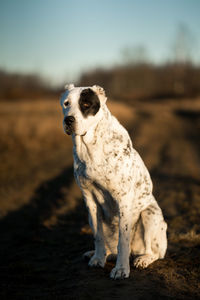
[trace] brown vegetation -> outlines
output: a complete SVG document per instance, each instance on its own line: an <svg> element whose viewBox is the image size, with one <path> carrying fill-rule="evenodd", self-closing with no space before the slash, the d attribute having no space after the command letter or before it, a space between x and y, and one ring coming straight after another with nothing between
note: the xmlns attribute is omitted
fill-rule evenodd
<svg viewBox="0 0 200 300"><path fill-rule="evenodd" d="M83 73L78 80L78 86L85 86L97 84L105 88L109 97L132 104L133 100L144 100L170 98L197 97L200 93L200 67L189 62L183 63L176 62L171 64L155 65L151 63L139 62L141 63L133 63L129 62L109 69L97 69ZM65 85L56 88L51 86L48 81L35 74L24 75L16 73L10 73L0 70L0 99L1 101L5 99L10 100L45 98L51 98L59 95Z"/></svg>
<svg viewBox="0 0 200 300"><path fill-rule="evenodd" d="M0 69L0 99L1 101L6 99L7 101L10 100L28 99L33 99L46 96L51 97L55 94L56 91L40 76L36 74L29 74L11 73Z"/></svg>
<svg viewBox="0 0 200 300"><path fill-rule="evenodd" d="M79 84L82 86L95 84L97 82L105 88L109 93L109 95L117 100L132 102L134 98L136 100L141 99L159 99L163 98L196 96L200 94L200 68L188 63L178 63L161 65L157 66L152 64L145 63L133 64L124 65L105 70L107 69L99 69L87 72L82 74Z"/></svg>

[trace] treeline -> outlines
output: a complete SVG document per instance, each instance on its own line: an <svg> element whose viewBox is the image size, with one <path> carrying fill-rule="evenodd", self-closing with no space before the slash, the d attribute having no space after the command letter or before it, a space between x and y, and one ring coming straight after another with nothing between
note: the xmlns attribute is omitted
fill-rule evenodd
<svg viewBox="0 0 200 300"><path fill-rule="evenodd" d="M45 80L40 77L39 75L33 74L28 74L10 73L3 70L0 70L0 99L3 100L3 99L10 100L27 99L31 99L51 95L54 93L54 90L50 88L50 87Z"/></svg>
<svg viewBox="0 0 200 300"><path fill-rule="evenodd" d="M83 73L76 84L83 86L88 86L96 84L104 87L108 96L118 100L123 100L131 102L134 99L159 99L175 97L194 97L200 95L200 66L196 66L191 63L177 63L160 65L156 65L149 63L139 63L135 64L116 66L109 69L96 69ZM15 73L10 73L0 70L0 99L14 100L23 99L30 99L43 97L60 96L60 92L63 90L63 86L61 87L53 88L49 83L39 76L34 74L26 75Z"/></svg>
<svg viewBox="0 0 200 300"><path fill-rule="evenodd" d="M138 63L140 64L116 66L110 69L98 69L83 73L80 78L79 83L80 85L85 86L96 84L100 85L105 88L106 91L109 96L119 100L123 99L130 102L133 99L158 99L174 97L194 97L200 94L200 67L189 63L177 63L161 65L156 65L145 63Z"/></svg>

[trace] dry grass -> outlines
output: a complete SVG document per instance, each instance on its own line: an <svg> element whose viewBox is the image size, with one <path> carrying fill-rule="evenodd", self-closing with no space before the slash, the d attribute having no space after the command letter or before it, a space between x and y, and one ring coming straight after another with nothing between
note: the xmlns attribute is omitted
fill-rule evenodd
<svg viewBox="0 0 200 300"><path fill-rule="evenodd" d="M61 169L65 167L69 160L63 162L61 158L67 154L70 156L68 144L72 145L70 139L63 135L62 127L61 114L58 103L52 101L42 101L10 103L2 102L0 104L1 125L0 146L1 163L0 184L0 190L1 196L0 198L1 214L4 215L10 210L16 209L28 202L36 187L44 180L56 175Z"/></svg>
<svg viewBox="0 0 200 300"><path fill-rule="evenodd" d="M1 158L0 167L0 198L1 216L5 216L9 211L17 209L24 204L28 202L36 187L42 182L57 175L59 172L72 163L72 156L71 152L72 146L71 139L63 133L62 122L62 113L58 99L50 100L43 99L43 100L12 102L0 102L0 114L1 118L0 125L0 154ZM132 119L133 111L125 105L118 103L113 105L110 101L109 106L115 115L119 117L122 122L127 122Z"/></svg>
<svg viewBox="0 0 200 300"><path fill-rule="evenodd" d="M137 102L131 107L122 103L108 102L110 109L129 130L135 147L139 152L150 170L154 184L154 192L162 208L168 224L168 232L169 244L167 256L163 261L158 261L145 271L131 270L131 279L125 283L114 283L109 281L108 274L113 266L110 262L104 270L88 270L85 263L78 259L84 251L89 250L93 243L87 225L87 213L81 201L81 194L73 180L72 171L72 139L63 133L62 124L62 112L57 99L41 100L0 103L0 205L1 263L0 263L2 295L8 297L16 296L21 299L49 298L50 294L56 297L71 295L72 298L83 299L96 295L96 299L111 299L116 296L129 299L133 296L137 299L146 297L168 299L197 299L200 295L199 277L200 271L200 162L199 158L200 148L199 136L200 128L200 99L157 102Z"/></svg>

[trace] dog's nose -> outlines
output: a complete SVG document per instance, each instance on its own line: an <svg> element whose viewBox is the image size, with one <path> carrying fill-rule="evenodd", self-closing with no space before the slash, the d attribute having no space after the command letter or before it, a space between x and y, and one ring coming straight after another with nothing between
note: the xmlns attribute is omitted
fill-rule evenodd
<svg viewBox="0 0 200 300"><path fill-rule="evenodd" d="M67 126L73 125L72 124L75 120L76 119L72 116L69 116L65 117L64 121Z"/></svg>

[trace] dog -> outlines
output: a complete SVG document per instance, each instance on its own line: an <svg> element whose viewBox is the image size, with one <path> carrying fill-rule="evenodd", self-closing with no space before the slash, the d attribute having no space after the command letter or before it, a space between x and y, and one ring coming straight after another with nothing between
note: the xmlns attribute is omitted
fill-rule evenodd
<svg viewBox="0 0 200 300"><path fill-rule="evenodd" d="M96 85L89 87L76 87L72 84L65 87L66 89L61 98L61 104L64 116L63 124L64 130L67 134L72 136L73 144L74 170L74 174L76 181L82 192L89 216L89 221L94 237L95 250L86 252L84 256L89 258L89 266L99 267L104 267L106 261L109 257L116 256L116 264L109 275L113 279L119 279L128 278L130 273L130 257L132 254L135 258L133 263L136 268L145 268L158 259L164 258L167 247L167 225L164 220L162 212L152 193L152 182L149 173L137 151L133 148L131 140L127 131L110 112L106 105L107 98L103 88Z"/></svg>

